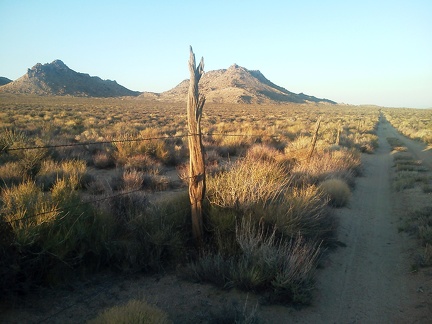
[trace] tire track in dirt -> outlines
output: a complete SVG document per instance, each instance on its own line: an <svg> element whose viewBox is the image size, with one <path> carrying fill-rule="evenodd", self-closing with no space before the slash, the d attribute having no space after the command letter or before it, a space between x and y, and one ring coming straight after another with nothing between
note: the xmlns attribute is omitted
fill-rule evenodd
<svg viewBox="0 0 432 324"><path fill-rule="evenodd" d="M398 231L398 216L394 211L397 207L391 187L390 171L393 163L389 145L386 140L389 132L389 125L382 118L378 128L379 146L374 155L363 155L364 175L358 179L348 208L336 210L340 222L338 235L340 241L346 244L346 248L340 248L329 256L328 265L318 273L316 297L311 307L279 316L273 323L420 323L422 318L415 306L415 289L410 282L410 261L409 250L414 242Z"/></svg>
<svg viewBox="0 0 432 324"><path fill-rule="evenodd" d="M427 167L432 171L432 146L428 146L421 142L410 139L401 134L383 117L382 118L383 127L386 131L386 137L393 137L398 139L406 146L408 150L417 160L421 160L423 165Z"/></svg>

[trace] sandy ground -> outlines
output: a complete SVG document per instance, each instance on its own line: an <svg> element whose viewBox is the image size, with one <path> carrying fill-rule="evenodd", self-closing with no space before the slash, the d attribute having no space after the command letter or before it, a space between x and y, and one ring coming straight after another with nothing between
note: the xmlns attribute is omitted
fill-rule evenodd
<svg viewBox="0 0 432 324"><path fill-rule="evenodd" d="M317 288L312 306L296 309L291 307L259 305L259 296L232 291L222 291L209 285L201 285L181 281L171 274L160 277L129 276L121 278L108 275L99 275L86 282L78 283L66 289L44 289L33 295L24 298L18 297L1 306L0 323L80 323L92 318L103 309L129 300L143 297L167 312L175 323L207 323L212 314L223 314L229 307L246 308L249 313L256 307L260 319L267 323L432 323L432 269L424 269L418 272L411 272L412 257L417 243L414 239L398 231L401 220L413 206L409 193L397 193L392 190L391 181L393 160L386 137L400 137L415 156L425 161L424 165L432 168L432 153L416 142L405 140L383 119L378 129L379 147L374 155L363 155L364 173L357 181L349 207L336 210L337 216L340 220L339 240L347 245L329 254L323 269L317 272Z"/></svg>

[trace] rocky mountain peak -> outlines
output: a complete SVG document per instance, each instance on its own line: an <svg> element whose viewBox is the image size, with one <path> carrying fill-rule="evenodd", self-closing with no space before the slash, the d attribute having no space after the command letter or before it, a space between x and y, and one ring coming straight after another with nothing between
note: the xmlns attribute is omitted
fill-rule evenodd
<svg viewBox="0 0 432 324"><path fill-rule="evenodd" d="M104 80L95 76L93 77L88 74L77 72L71 69L62 61L58 59L50 63L43 64L38 63L28 70L26 74L17 80L0 88L0 92L23 93L29 93L43 95L65 95L80 96L103 97L132 96L137 96L140 92L132 91L120 85L116 81Z"/></svg>
<svg viewBox="0 0 432 324"><path fill-rule="evenodd" d="M249 70L234 63L227 69L223 69L206 72L200 80L200 92L206 96L207 102L224 103L268 104L272 103L293 102L297 103L318 102L323 102L331 104L335 104L335 102L306 95L293 93L271 82L258 70ZM181 82L178 86L168 91L158 94L153 94L145 93L141 96L144 97L167 101L186 101L189 79Z"/></svg>

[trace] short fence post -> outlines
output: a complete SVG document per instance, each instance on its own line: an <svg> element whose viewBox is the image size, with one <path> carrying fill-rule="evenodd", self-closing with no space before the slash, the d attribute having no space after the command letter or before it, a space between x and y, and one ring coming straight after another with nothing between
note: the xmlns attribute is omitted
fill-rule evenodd
<svg viewBox="0 0 432 324"><path fill-rule="evenodd" d="M337 130L337 135L336 139L335 144L339 146L340 144L341 127L339 124Z"/></svg>
<svg viewBox="0 0 432 324"><path fill-rule="evenodd" d="M308 156L307 160L309 161L311 158L313 154L316 144L318 133L321 121L321 116L320 116L317 121L315 128L314 134L313 136L311 149Z"/></svg>

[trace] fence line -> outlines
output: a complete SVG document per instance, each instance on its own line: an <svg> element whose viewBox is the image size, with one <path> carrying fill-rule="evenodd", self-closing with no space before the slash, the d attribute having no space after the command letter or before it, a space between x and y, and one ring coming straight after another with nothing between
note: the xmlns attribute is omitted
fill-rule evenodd
<svg viewBox="0 0 432 324"><path fill-rule="evenodd" d="M14 151L23 150L44 149L64 147L71 147L80 146L95 145L106 144L117 143L134 142L154 140L167 139L181 138L190 136L192 135L174 135L172 136L164 136L160 137L142 138L130 139L116 140L106 141L86 142L78 143L60 144L56 145L36 146L27 147L9 148L4 148L0 151Z"/></svg>
<svg viewBox="0 0 432 324"><path fill-rule="evenodd" d="M49 145L32 146L26 147L8 148L7 146L0 149L0 153L4 151L17 151L24 150L45 149L66 147L85 146L107 144L117 143L136 142L144 141L157 140L175 139L188 137L192 136L201 135L197 134L190 133L183 135L177 135L154 137L145 138L125 139L119 140L101 141L74 143L65 144ZM211 136L234 137L263 137L278 138L281 136L279 135L250 134L238 134L216 133L202 133L201 136Z"/></svg>
<svg viewBox="0 0 432 324"><path fill-rule="evenodd" d="M10 148L4 147L0 152L7 151L29 150L38 149L44 149L64 147L69 147L93 145L107 144L116 143L137 142L141 141L175 139L199 135L201 134L196 134L188 133L190 134L180 135L165 136L142 138L129 139L105 141L88 142L40 146L26 147ZM276 138L280 136L276 135L250 134L238 134L216 133L203 133L200 135L207 136L238 137L265 137ZM109 196L94 200L82 202L74 206L76 208L83 205L116 198L122 196L131 194L143 190L141 188L126 192L122 192L118 194ZM6 222L10 224L21 221L56 212L60 213L67 210L61 208L35 214ZM184 182L184 181L195 177L186 176L188 177L181 177L181 179L168 182L168 185L172 185ZM286 151L286 153L291 153L310 149L307 147ZM297 161L300 162L306 160L308 158Z"/></svg>

